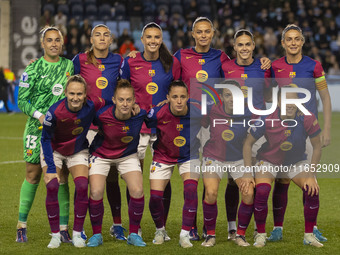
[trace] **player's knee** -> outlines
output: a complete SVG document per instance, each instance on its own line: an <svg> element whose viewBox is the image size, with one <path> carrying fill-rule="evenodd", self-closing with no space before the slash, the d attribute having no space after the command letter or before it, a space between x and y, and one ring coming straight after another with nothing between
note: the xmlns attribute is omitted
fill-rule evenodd
<svg viewBox="0 0 340 255"><path fill-rule="evenodd" d="M92 200L101 200L103 197L103 193L102 189L92 188L91 187L90 196Z"/></svg>
<svg viewBox="0 0 340 255"><path fill-rule="evenodd" d="M139 198L143 197L144 193L143 195L143 189L142 185L137 185L139 186L135 186L131 188L129 188L130 197L131 195L134 198Z"/></svg>
<svg viewBox="0 0 340 255"><path fill-rule="evenodd" d="M253 189L249 189L247 194L242 194L242 201L246 204L253 204L254 198L254 191Z"/></svg>
<svg viewBox="0 0 340 255"><path fill-rule="evenodd" d="M217 189L212 189L206 188L205 193L205 201L210 204L215 203L217 199L217 195L218 193Z"/></svg>

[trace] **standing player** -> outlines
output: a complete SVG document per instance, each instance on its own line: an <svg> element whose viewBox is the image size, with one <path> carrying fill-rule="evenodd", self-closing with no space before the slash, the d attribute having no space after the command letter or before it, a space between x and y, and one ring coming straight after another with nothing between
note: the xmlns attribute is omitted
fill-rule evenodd
<svg viewBox="0 0 340 255"><path fill-rule="evenodd" d="M192 247L189 237L189 233L192 227L197 209L197 186L199 175L191 171L195 162L197 167L199 142L196 136L201 125L193 125L195 120L193 114L198 117L198 111L200 115L200 107L197 108L196 104L188 102L189 96L187 87L183 81L176 80L170 83L167 99L169 103L161 107L154 108L149 112L147 126L153 128L157 128L157 139L154 145L154 151L153 160L150 171L150 201L149 205L151 214L156 226L156 231L153 243L158 244L164 243L166 234L165 232L164 211L162 200L164 189L169 181L176 163L184 184L184 200L182 226L179 243L184 248Z"/></svg>
<svg viewBox="0 0 340 255"><path fill-rule="evenodd" d="M88 142L86 138L87 133L95 115L95 109L94 104L91 100L86 100L86 81L79 75L69 77L65 90L65 99L59 101L50 107L47 113L44 121L41 142L43 153L41 160L47 191L46 202L46 208L52 233L52 238L47 248L58 248L60 244L59 211L58 195L60 172L64 162L73 177L75 185L76 195L74 205L74 221L72 241L75 247L86 247L85 240L81 236L81 234L88 206Z"/></svg>
<svg viewBox="0 0 340 255"><path fill-rule="evenodd" d="M265 70L261 68L261 61L257 58L253 58L253 52L255 49L255 43L254 38L251 32L242 28L236 32L234 36L234 49L237 55L235 59L223 63L222 67L225 78L234 79L238 81L246 99L249 95L248 88L252 88L253 93L252 94L253 104L254 108L263 110L265 107L265 95L268 95L269 80L264 80L270 78L270 69ZM238 190L238 186L232 179L228 179L228 183L225 194L225 200L228 224L228 239L234 240L236 236L236 220L237 208L239 203ZM250 118L249 111L247 108L246 113Z"/></svg>
<svg viewBox="0 0 340 255"><path fill-rule="evenodd" d="M117 169L126 183L130 194L129 209L129 235L127 239L127 243L137 246L145 246L146 244L138 234L138 230L143 213L144 208L143 179L139 160L137 156L137 149L139 138L139 134L147 112L143 110L137 115L132 117L132 109L135 102L134 90L130 83L126 80L120 80L115 88L113 99L114 106L108 106L101 109L97 112L94 123L99 127L99 131L90 147L90 170L89 174L90 186L89 212L93 231L93 235L88 241L87 246L92 247L97 247L103 243L101 231L104 211L103 200L103 196L106 178L111 167L115 164Z"/></svg>
<svg viewBox="0 0 340 255"><path fill-rule="evenodd" d="M27 242L27 217L33 202L40 179L42 171L40 164L40 146L41 130L38 129L43 123L46 113L50 106L64 97L63 91L67 81L67 77L73 74L73 65L71 61L59 56L61 52L63 44L63 38L61 33L57 28L49 27L43 30L41 37L41 45L44 50L44 56L27 67L21 78L19 86L18 106L29 117L27 121L24 133L24 159L26 162L26 177L21 187L20 196L19 215L19 219L17 227L17 242ZM69 196L67 176L61 176L59 193L61 236L63 242L71 242L67 229L69 213Z"/></svg>
<svg viewBox="0 0 340 255"><path fill-rule="evenodd" d="M289 84L295 84L299 87L307 89L311 92L311 98L309 102L305 103L306 108L318 118L316 92L318 91L323 105L324 125L323 130L320 135L321 139L322 147L328 146L330 144L331 136L330 132L331 128L331 102L324 71L320 63L316 60L310 58L302 54L302 48L305 40L300 27L291 24L286 27L282 33L282 38L281 42L282 46L285 50L286 56L274 61L272 67L272 75L275 79L280 87ZM290 180L284 179L280 179L275 184L273 195L274 230L269 238L270 241L277 241L282 239L282 229L285 211L287 206L288 196L288 189ZM323 237L315 225L314 233L320 241L327 241L327 238ZM308 160L310 161L311 153L310 142L307 141Z"/></svg>
<svg viewBox="0 0 340 255"><path fill-rule="evenodd" d="M144 46L144 51L140 53L137 53L135 57L127 57L124 61L121 70L121 78L130 80L136 94L136 103L143 109L147 111L154 107L165 100L170 82L171 82L180 78L180 65L178 60L170 54L162 40L162 30L160 26L153 22L152 22L145 25L142 31L142 35L141 40ZM152 145L156 139L156 130L147 128L144 123L141 131L139 144L138 147L138 156L143 166L146 151L148 144L152 149ZM170 206L171 194L171 187L169 182L164 192L163 202L165 214L165 222L166 222ZM169 236L166 234L166 241L170 240Z"/></svg>
<svg viewBox="0 0 340 255"><path fill-rule="evenodd" d="M87 52L76 55L73 60L75 72L75 74L79 74L86 80L88 87L88 91L87 95L90 100L98 96L108 101L111 101L117 81L119 77L119 70L123 60L120 55L109 52L109 47L112 42L112 37L111 32L107 26L103 24L99 24L92 29L91 34L91 49ZM110 234L118 240L126 240L121 222L121 196L117 172L114 168L109 173L106 183L106 190L108 199L110 206L113 219L113 224L110 230ZM91 143L98 129L93 124L88 134L88 140Z"/></svg>
<svg viewBox="0 0 340 255"><path fill-rule="evenodd" d="M286 113L284 116L280 105L281 100L279 98L277 111L269 115L261 117L261 123L250 129L250 133L245 142L243 150L244 162L245 166L252 167L251 154L252 146L258 139L264 135L267 141L257 153L258 165L255 176L256 188L256 192L254 202L254 214L258 232L255 238L254 246L259 248L265 246L266 238L265 224L268 211L268 199L271 188L271 184L276 177L283 177L291 179L302 189L305 201L304 206L305 229L304 240L304 244L319 247L323 246L316 238L313 232L313 226L315 225L319 208L319 187L316 180L315 174L308 170L315 170L315 167L319 162L321 156L320 129L318 122L314 114L310 115L305 115L297 109L296 105L287 104L286 109ZM306 140L309 136L313 148L311 164L308 162L306 152ZM287 93L287 99L295 99L299 98L297 93ZM283 121L271 121L279 118Z"/></svg>
<svg viewBox="0 0 340 255"><path fill-rule="evenodd" d="M202 246L210 247L215 245L215 232L217 213L217 196L219 184L223 176L224 172L228 172L242 192L242 201L238 213L238 222L237 235L234 239L239 246L250 246L245 237L245 233L253 212L254 181L251 173L245 173L242 168L243 166L243 158L242 151L244 139L246 138L248 126L247 123L250 118L240 115L233 115L233 97L230 90L224 88L221 92L221 97L223 104L213 106L210 111L209 116L205 120L204 126L210 126L210 138L206 144L203 151L203 180L205 188L205 197L203 202L204 224L207 230L207 235L206 239L202 244ZM225 80L223 83L241 88L238 82L234 80ZM227 123L217 125L213 122L217 119L227 120Z"/></svg>

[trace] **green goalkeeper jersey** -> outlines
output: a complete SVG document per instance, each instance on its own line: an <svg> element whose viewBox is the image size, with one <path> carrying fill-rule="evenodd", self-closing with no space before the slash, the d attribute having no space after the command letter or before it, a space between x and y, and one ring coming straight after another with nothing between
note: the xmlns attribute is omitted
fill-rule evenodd
<svg viewBox="0 0 340 255"><path fill-rule="evenodd" d="M64 97L64 91L68 77L72 75L74 71L73 66L73 62L61 56L59 62L48 62L42 56L41 58L28 66L26 68L20 80L19 88L18 103L19 108L28 116L33 117L33 114L37 111L45 115L49 107Z"/></svg>

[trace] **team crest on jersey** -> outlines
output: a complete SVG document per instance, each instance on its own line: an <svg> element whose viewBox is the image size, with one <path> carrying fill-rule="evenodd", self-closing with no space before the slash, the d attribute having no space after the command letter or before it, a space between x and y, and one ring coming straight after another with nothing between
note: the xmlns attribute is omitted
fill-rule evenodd
<svg viewBox="0 0 340 255"><path fill-rule="evenodd" d="M21 77L21 79L24 83L25 82L28 80L28 74L25 72L24 72Z"/></svg>
<svg viewBox="0 0 340 255"><path fill-rule="evenodd" d="M180 147L184 146L186 143L186 139L182 136L177 136L173 141L175 146Z"/></svg>
<svg viewBox="0 0 340 255"><path fill-rule="evenodd" d="M241 89L243 93L245 98L249 97L248 96L248 87L246 86L242 86Z"/></svg>
<svg viewBox="0 0 340 255"><path fill-rule="evenodd" d="M153 173L155 172L156 168L156 166L152 166L150 172Z"/></svg>
<svg viewBox="0 0 340 255"><path fill-rule="evenodd" d="M150 77L154 77L155 75L155 70L148 70L148 74Z"/></svg>
<svg viewBox="0 0 340 255"><path fill-rule="evenodd" d="M66 72L66 77L70 77L70 73L68 72Z"/></svg>
<svg viewBox="0 0 340 255"><path fill-rule="evenodd" d="M33 152L31 149L27 149L26 154L28 156L32 156Z"/></svg>
<svg viewBox="0 0 340 255"><path fill-rule="evenodd" d="M222 139L226 141L230 141L233 140L234 136L234 134L232 130L226 129L228 130L224 130L222 133Z"/></svg>
<svg viewBox="0 0 340 255"><path fill-rule="evenodd" d="M285 136L287 137L291 135L291 130L285 130Z"/></svg>
<svg viewBox="0 0 340 255"><path fill-rule="evenodd" d="M280 146L280 149L283 151L287 151L291 150L293 146L291 142L287 141L283 142Z"/></svg>
<svg viewBox="0 0 340 255"><path fill-rule="evenodd" d="M177 131L182 131L183 129L183 124L177 124L177 128L176 126Z"/></svg>
<svg viewBox="0 0 340 255"><path fill-rule="evenodd" d="M129 143L133 140L133 136L126 136L121 138L121 142L125 143Z"/></svg>
<svg viewBox="0 0 340 255"><path fill-rule="evenodd" d="M62 85L60 84L55 84L52 88L52 94L56 96L58 96L62 95L64 89Z"/></svg>
<svg viewBox="0 0 340 255"><path fill-rule="evenodd" d="M290 78L295 78L296 76L296 72L290 72L289 75Z"/></svg>
<svg viewBox="0 0 340 255"><path fill-rule="evenodd" d="M242 80L246 80L248 78L247 74L241 74L241 78Z"/></svg>
<svg viewBox="0 0 340 255"><path fill-rule="evenodd" d="M153 95L157 93L158 89L158 85L156 83L152 82L151 82L147 84L146 87L146 91L151 95Z"/></svg>
<svg viewBox="0 0 340 255"><path fill-rule="evenodd" d="M196 79L200 82L205 82L208 78L208 74L207 72L203 70L199 70L196 74Z"/></svg>
<svg viewBox="0 0 340 255"><path fill-rule="evenodd" d="M81 123L81 119L76 119L74 122L75 125L79 125Z"/></svg>
<svg viewBox="0 0 340 255"><path fill-rule="evenodd" d="M101 64L99 66L98 64L98 68L100 71L104 71L105 70L105 66Z"/></svg>
<svg viewBox="0 0 340 255"><path fill-rule="evenodd" d="M198 62L200 65L204 65L205 63L205 59L199 59Z"/></svg>
<svg viewBox="0 0 340 255"><path fill-rule="evenodd" d="M129 127L130 126L124 126L122 127L123 131L124 132L128 132L130 130Z"/></svg>
<svg viewBox="0 0 340 255"><path fill-rule="evenodd" d="M100 89L105 89L108 85L108 80L104 77L99 77L96 81L96 86Z"/></svg>
<svg viewBox="0 0 340 255"><path fill-rule="evenodd" d="M82 128L84 127L78 127L72 130L72 135L78 135L82 133L84 129Z"/></svg>
<svg viewBox="0 0 340 255"><path fill-rule="evenodd" d="M207 160L209 161L206 161L205 165L208 166L212 165L212 160Z"/></svg>

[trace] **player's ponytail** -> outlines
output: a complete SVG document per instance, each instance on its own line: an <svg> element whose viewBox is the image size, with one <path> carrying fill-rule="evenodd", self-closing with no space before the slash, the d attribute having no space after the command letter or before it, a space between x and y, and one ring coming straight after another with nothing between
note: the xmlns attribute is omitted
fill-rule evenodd
<svg viewBox="0 0 340 255"><path fill-rule="evenodd" d="M166 73L169 72L172 66L173 62L173 58L171 54L163 41L159 49L159 58L164 69ZM162 28L157 24L153 22L149 22L151 23L146 24L143 29L142 32L142 37L143 37L145 30L149 28L156 28L160 30L162 34Z"/></svg>

